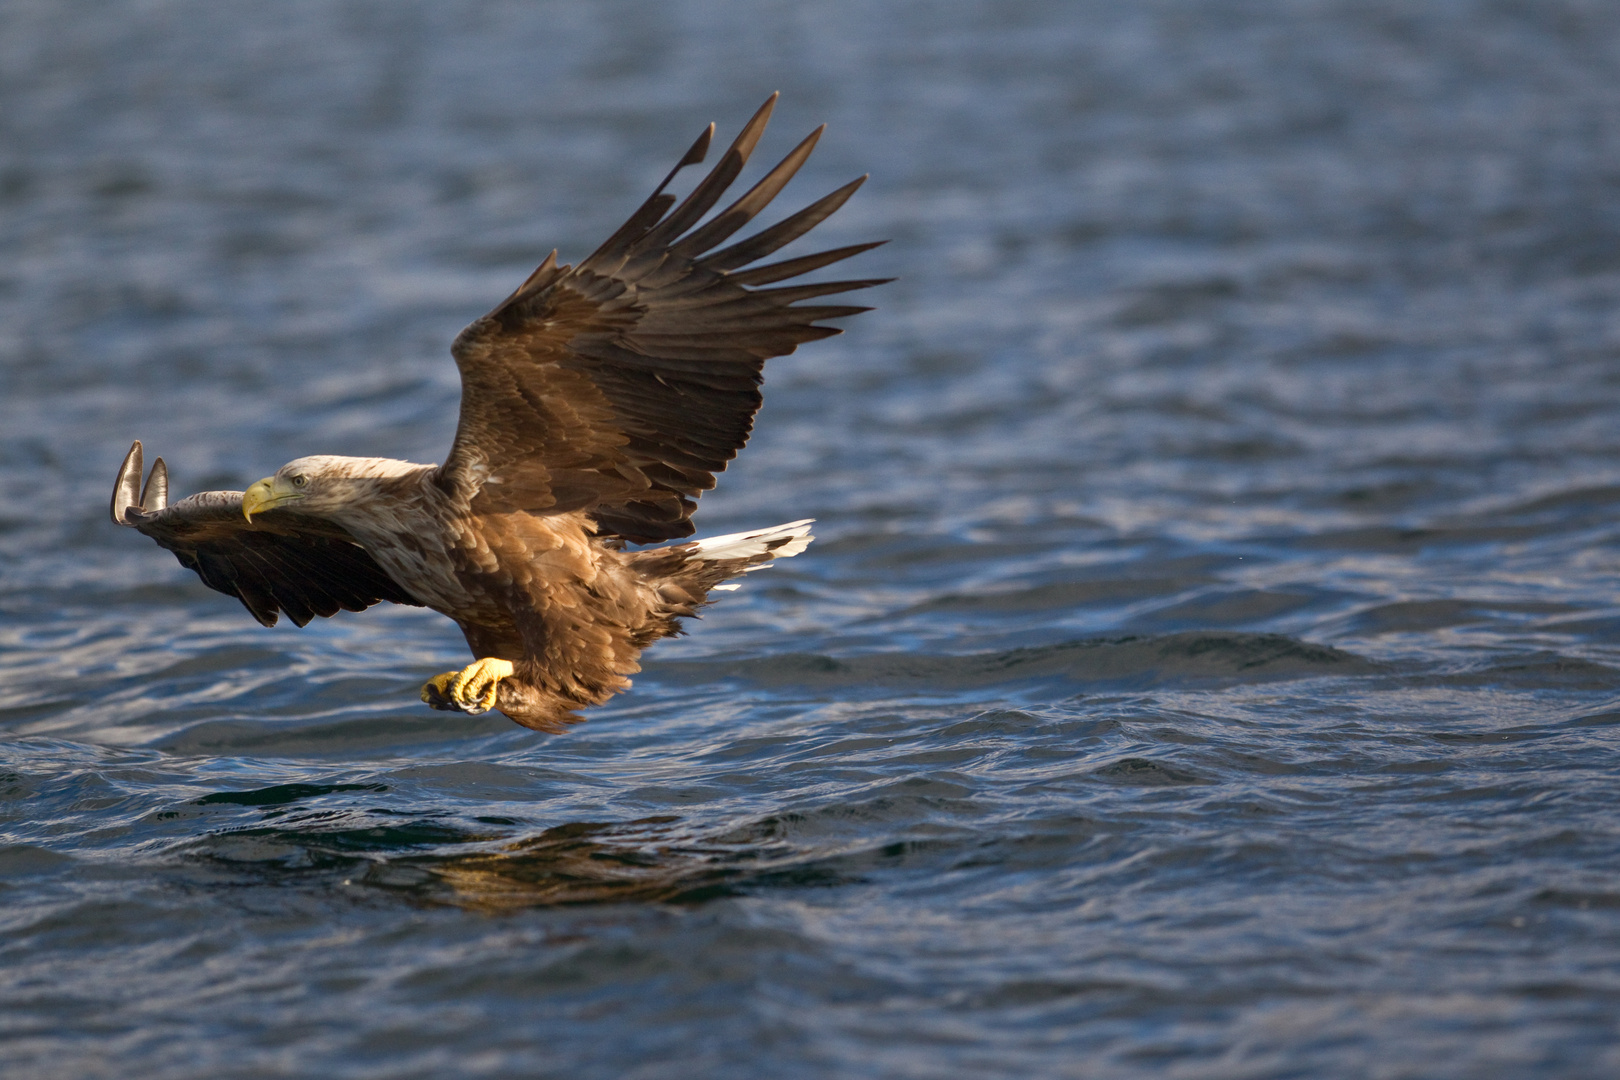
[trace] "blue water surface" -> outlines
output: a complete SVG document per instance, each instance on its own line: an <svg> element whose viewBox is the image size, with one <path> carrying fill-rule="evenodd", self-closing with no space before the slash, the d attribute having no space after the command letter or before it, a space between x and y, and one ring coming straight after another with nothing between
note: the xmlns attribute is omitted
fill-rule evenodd
<svg viewBox="0 0 1620 1080"><path fill-rule="evenodd" d="M906 3L86 2L10 0L0 19L0 1070L19 1078L1611 1077L1620 1071L1620 98L1620 7L1597 0L1190 0ZM761 159L830 124L782 212L869 171L871 182L800 251L887 237L857 272L898 278L844 334L772 363L755 437L696 517L708 535L814 516L819 542L725 597L685 638L652 648L635 686L562 737L420 707L415 687L468 657L452 623L397 607L270 631L105 513L115 468L133 438L168 460L178 492L240 486L307 452L442 458L459 390L447 343L555 249L576 261L622 221L710 119L729 135L775 89L783 95Z"/></svg>

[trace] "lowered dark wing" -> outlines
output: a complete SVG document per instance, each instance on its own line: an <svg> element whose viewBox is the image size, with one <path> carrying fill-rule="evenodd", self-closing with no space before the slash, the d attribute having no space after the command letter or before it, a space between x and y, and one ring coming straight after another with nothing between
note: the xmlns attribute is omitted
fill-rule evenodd
<svg viewBox="0 0 1620 1080"><path fill-rule="evenodd" d="M266 510L249 523L242 514L242 491L214 491L194 495L167 505L168 475L162 458L156 460L143 492L140 488L143 446L135 442L120 469L111 506L113 520L149 536L214 589L238 598L260 624L274 626L281 611L301 627L317 616L330 617L340 610L360 611L382 600L420 607L420 603L399 586L346 531L327 521L279 509Z"/></svg>
<svg viewBox="0 0 1620 1080"><path fill-rule="evenodd" d="M516 292L461 333L452 348L464 386L458 432L438 479L447 490L467 500L473 512L588 510L602 532L642 544L691 535L694 500L745 444L760 402L763 361L793 351L799 344L842 332L816 322L869 310L859 306L801 304L806 300L883 283L873 279L766 288L877 246L860 244L743 270L807 232L841 206L863 181L857 179L760 233L715 251L765 207L806 161L820 134L819 127L740 199L699 226L740 172L764 129L775 101L772 94L710 173L680 205L663 190L681 168L704 160L713 131L712 124L631 219L577 267L556 264L554 252Z"/></svg>

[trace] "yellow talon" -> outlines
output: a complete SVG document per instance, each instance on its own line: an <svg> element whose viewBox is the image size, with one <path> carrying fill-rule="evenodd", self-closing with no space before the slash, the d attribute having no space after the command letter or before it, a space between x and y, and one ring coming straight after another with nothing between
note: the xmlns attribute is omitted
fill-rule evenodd
<svg viewBox="0 0 1620 1080"><path fill-rule="evenodd" d="M435 676L422 686L420 694L421 700L435 708L451 708L448 703L450 696L449 689L451 684L460 672L450 671Z"/></svg>
<svg viewBox="0 0 1620 1080"><path fill-rule="evenodd" d="M421 699L432 707L440 709L456 709L474 715L485 712L494 707L497 698L499 681L513 674L514 668L511 662L500 658L481 658L458 672L447 672L434 677L421 688Z"/></svg>
<svg viewBox="0 0 1620 1080"><path fill-rule="evenodd" d="M493 708L496 700L499 681L513 674L514 668L511 662L498 658L481 658L461 671L451 685L451 695L464 711L471 713L481 713Z"/></svg>

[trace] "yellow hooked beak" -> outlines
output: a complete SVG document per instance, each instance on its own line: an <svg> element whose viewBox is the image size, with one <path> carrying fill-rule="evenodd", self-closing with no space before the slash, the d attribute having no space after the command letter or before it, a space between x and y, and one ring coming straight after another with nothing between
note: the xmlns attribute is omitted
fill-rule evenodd
<svg viewBox="0 0 1620 1080"><path fill-rule="evenodd" d="M244 517L251 523L254 514L292 500L302 497L302 493L295 490L289 485L273 476L256 481L243 493L242 506Z"/></svg>

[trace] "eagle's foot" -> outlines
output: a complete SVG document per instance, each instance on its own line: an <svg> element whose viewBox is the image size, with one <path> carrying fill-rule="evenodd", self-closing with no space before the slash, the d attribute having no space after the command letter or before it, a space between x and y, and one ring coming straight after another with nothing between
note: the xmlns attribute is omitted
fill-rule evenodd
<svg viewBox="0 0 1620 1080"><path fill-rule="evenodd" d="M500 658L481 658L460 671L446 672L432 678L421 688L421 699L431 707L440 710L457 710L473 715L481 714L493 708L497 697L499 681L513 674L514 668L511 662Z"/></svg>
<svg viewBox="0 0 1620 1080"><path fill-rule="evenodd" d="M449 688L454 679L459 675L460 671L451 671L435 676L422 686L420 693L421 700L432 708L447 711L456 710L458 707L450 697Z"/></svg>

